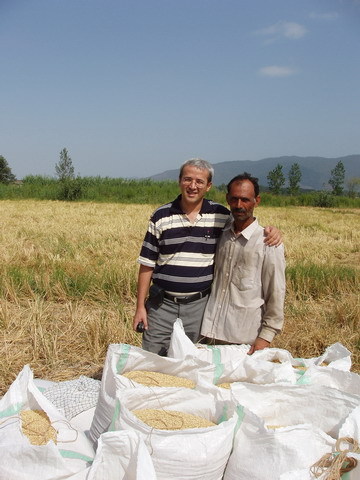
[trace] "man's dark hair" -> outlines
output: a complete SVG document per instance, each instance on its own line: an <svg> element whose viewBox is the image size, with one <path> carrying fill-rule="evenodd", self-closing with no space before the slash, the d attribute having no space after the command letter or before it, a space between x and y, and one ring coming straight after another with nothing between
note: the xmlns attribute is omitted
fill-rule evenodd
<svg viewBox="0 0 360 480"><path fill-rule="evenodd" d="M245 172L242 174L240 174L231 179L227 186L227 192L229 193L232 184L235 183L239 183L245 180L248 180L253 184L254 188L255 196L256 198L259 194L260 190L258 182L258 178L251 176L251 174Z"/></svg>

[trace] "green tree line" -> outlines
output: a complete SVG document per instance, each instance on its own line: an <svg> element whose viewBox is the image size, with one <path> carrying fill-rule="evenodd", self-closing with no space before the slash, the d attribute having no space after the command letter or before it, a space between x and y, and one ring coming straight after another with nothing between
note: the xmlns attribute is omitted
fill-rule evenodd
<svg viewBox="0 0 360 480"><path fill-rule="evenodd" d="M0 183L0 200L11 199L65 200L77 201L127 203L150 204L157 205L164 204L176 197L179 192L177 181L153 181L149 179L135 180L120 178L98 177L77 177L69 181L61 182L54 178L39 175L35 176L29 175L24 178L21 184L6 184ZM278 206L307 206L360 208L360 197L336 196L328 192L311 192L294 195L283 194L279 195L264 191L265 186L261 190L261 205ZM217 187L213 186L206 196L219 203L226 204L224 186Z"/></svg>
<svg viewBox="0 0 360 480"><path fill-rule="evenodd" d="M178 185L176 181L167 180L163 181L153 181L149 179L138 180L121 178L98 177L85 177L75 176L75 169L66 147L60 153L60 160L55 166L55 171L57 178L38 175L27 175L21 182L17 182L5 158L0 155L0 199L25 199L29 198L44 200L87 201L151 204L164 204L178 195ZM291 167L288 174L288 189L284 188L286 179L280 164L267 174L268 186L261 188L262 205L283 206L291 205L329 207L360 207L360 199L357 195L357 190L360 185L360 179L351 179L347 196L344 195L344 187L345 169L341 161L331 171L329 182L333 191L307 192L300 192L301 171L299 165L295 162ZM222 185L218 187L213 186L207 196L217 202L225 203L225 196L226 186Z"/></svg>

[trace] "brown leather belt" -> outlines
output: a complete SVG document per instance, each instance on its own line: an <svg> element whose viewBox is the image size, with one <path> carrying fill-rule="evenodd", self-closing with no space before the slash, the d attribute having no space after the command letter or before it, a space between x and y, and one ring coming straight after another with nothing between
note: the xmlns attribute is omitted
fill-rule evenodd
<svg viewBox="0 0 360 480"><path fill-rule="evenodd" d="M182 296L176 296L166 292L164 292L164 298L168 299L176 303L181 304L187 304L200 299L206 296L210 293L211 289L210 286L209 288L203 291L194 294Z"/></svg>

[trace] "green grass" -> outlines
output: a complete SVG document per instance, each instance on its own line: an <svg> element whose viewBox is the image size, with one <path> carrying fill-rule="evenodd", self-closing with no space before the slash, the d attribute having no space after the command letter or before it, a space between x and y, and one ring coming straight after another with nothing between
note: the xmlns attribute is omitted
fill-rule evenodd
<svg viewBox="0 0 360 480"><path fill-rule="evenodd" d="M298 264L291 267L287 267L286 272L287 288L292 290L297 298L304 300L309 298L316 299L329 295L337 296L338 292L351 291L356 291L359 287L359 276L357 271L353 268L347 266L317 265L311 263L309 264Z"/></svg>
<svg viewBox="0 0 360 480"><path fill-rule="evenodd" d="M95 202L107 202L133 204L164 204L176 197L179 193L178 182L168 180L155 182L149 179L136 180L132 179L101 177L78 177L67 182L60 182L54 178L42 176L26 176L21 185L8 185L0 184L0 199L21 199L86 201ZM262 205L275 207L298 206L311 206L333 208L360 208L360 198L352 198L344 196L338 197L328 192L316 192L302 193L296 196L285 195L274 195L264 191L261 193ZM224 186L217 187L213 186L206 196L220 203L225 203L225 195Z"/></svg>

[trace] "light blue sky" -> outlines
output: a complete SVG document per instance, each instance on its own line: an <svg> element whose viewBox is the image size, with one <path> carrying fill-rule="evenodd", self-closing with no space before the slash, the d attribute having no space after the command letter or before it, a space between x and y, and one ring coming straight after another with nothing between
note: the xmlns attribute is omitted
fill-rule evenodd
<svg viewBox="0 0 360 480"><path fill-rule="evenodd" d="M360 153L360 0L0 0L0 155L4 155L18 179L28 174L54 175L60 149L67 147L77 173L82 176L143 177L176 168L188 158L199 156L214 163L237 160L258 160L266 157L287 155L335 157Z"/></svg>

